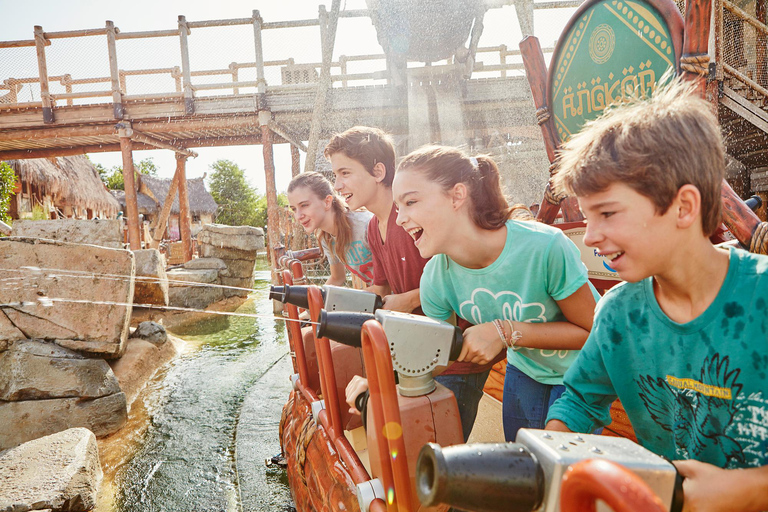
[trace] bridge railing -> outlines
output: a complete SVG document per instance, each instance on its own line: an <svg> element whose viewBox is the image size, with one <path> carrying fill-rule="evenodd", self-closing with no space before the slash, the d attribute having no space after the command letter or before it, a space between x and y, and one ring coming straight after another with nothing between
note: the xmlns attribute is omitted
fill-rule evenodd
<svg viewBox="0 0 768 512"><path fill-rule="evenodd" d="M34 39L0 42L0 112L35 107L47 109L76 105L155 101L183 98L190 100L198 97L250 95L272 91L312 89L317 87L322 63L316 61L300 62L293 57L266 61L262 33L266 30L319 28L318 50L325 18L322 6L319 18L278 22L264 22L256 10L250 18L189 22L181 15L176 29L138 32L122 32L109 20L104 28L45 33L42 27L35 27ZM389 79L384 53L378 54L341 55L331 63L332 87L388 84ZM499 45L478 48L473 73L480 78L505 77L524 72L518 49ZM228 42L231 52L224 56L212 51L204 41L234 38ZM460 65L451 60L433 63L423 72L433 72L442 67ZM368 11L342 11L341 18L367 17ZM557 2L547 8L573 7L574 2ZM249 48L253 59L243 59L243 48ZM212 61L216 64L202 70L199 63ZM236 60L225 59L235 54Z"/></svg>

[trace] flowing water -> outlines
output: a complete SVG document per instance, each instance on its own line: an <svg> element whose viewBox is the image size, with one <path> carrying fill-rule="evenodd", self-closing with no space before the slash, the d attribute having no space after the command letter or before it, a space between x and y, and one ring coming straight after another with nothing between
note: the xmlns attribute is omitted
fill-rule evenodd
<svg viewBox="0 0 768 512"><path fill-rule="evenodd" d="M291 370L283 322L272 318L272 304L268 297L270 271L256 271L255 293L236 311L259 314L259 318L227 317L218 316L172 333L186 341L184 352L157 374L133 404L128 425L119 433L99 444L106 476L97 511L211 511L290 510L291 500L284 471L275 467L266 467L264 460L280 452L278 429L281 409L290 389L289 375Z"/></svg>

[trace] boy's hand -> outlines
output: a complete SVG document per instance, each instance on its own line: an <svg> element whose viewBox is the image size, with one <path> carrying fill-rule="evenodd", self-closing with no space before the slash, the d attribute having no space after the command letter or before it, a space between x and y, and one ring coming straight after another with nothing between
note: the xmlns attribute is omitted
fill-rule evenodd
<svg viewBox="0 0 768 512"><path fill-rule="evenodd" d="M355 375L350 381L345 390L345 399L350 408L349 409L349 413L360 415L360 411L358 411L355 405L355 402L358 396L368 390L368 379Z"/></svg>
<svg viewBox="0 0 768 512"><path fill-rule="evenodd" d="M492 323L484 323L467 328L463 334L463 344L461 353L457 360L458 361L468 362L483 365L493 360L505 347L504 343L500 338L498 332Z"/></svg>
<svg viewBox="0 0 768 512"><path fill-rule="evenodd" d="M389 310L410 313L420 305L419 289L404 292L406 293L387 295L383 297L383 308Z"/></svg>
<svg viewBox="0 0 768 512"><path fill-rule="evenodd" d="M768 467L726 470L710 464L692 460L687 461L673 461L679 472L685 479L683 483L684 497L684 503L683 512L708 512L731 511L737 510L745 512L765 510L766 502L765 490L768 486Z"/></svg>

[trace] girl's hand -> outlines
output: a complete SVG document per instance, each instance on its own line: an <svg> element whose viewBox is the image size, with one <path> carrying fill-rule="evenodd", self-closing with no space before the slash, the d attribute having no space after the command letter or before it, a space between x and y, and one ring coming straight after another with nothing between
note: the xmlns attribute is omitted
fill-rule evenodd
<svg viewBox="0 0 768 512"><path fill-rule="evenodd" d="M710 464L692 460L673 461L679 472L685 479L683 483L684 497L683 512L714 512L738 510L744 512L765 510L766 502L765 491L768 487L768 467L726 470Z"/></svg>
<svg viewBox="0 0 768 512"><path fill-rule="evenodd" d="M358 396L368 390L368 379L355 375L350 381L345 390L345 399L349 407L349 413L360 415L360 411L358 411L355 405L355 402Z"/></svg>
<svg viewBox="0 0 768 512"><path fill-rule="evenodd" d="M469 362L482 365L491 362L505 347L504 343L500 338L494 325L490 322L473 326L466 329L463 334L463 344L461 353L457 361Z"/></svg>

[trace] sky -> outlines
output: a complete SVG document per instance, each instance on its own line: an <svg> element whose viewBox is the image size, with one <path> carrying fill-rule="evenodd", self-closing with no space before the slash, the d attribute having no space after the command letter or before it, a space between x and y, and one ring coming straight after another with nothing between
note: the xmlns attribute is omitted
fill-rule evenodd
<svg viewBox="0 0 768 512"><path fill-rule="evenodd" d="M123 32L176 29L178 15L185 15L188 21L250 17L253 10L258 9L265 22L317 18L319 5L323 2L329 10L332 1L304 0L183 0L133 0L126 2L107 0L0 0L0 40L32 39L34 26L39 24L46 32L105 27L105 20L111 20ZM252 28L244 26L219 29L193 29L190 41L191 66L193 70L226 68L230 62L253 61L253 44L247 46L227 44L228 36L237 41L252 40ZM70 73L81 65L84 76L109 76L106 53L100 38L59 39L46 49L50 75L57 73L57 64ZM210 173L210 165L218 159L229 159L245 170L246 178L261 194L265 192L262 151L261 146L229 146L217 148L197 148L198 157L187 161L187 176L194 179ZM320 62L319 30L316 26L298 29L272 30L263 32L265 61L294 57L297 62ZM178 59L178 38L118 41L118 59L121 69L173 66ZM369 18L340 19L333 58L342 55L381 54L383 50L376 40L375 31ZM506 45L514 50L522 37L513 7L508 6L486 13L480 46ZM552 45L575 9L535 10L535 32L544 47ZM22 65L20 56L23 52L34 52L34 48L12 49L15 53L0 53L0 82L6 78L31 73ZM162 178L172 178L175 168L175 160L171 150L134 151L134 161L152 157ZM274 145L277 190L284 191L291 177L290 151L287 144ZM89 154L91 160L108 168L122 163L120 152ZM365 0L342 0L342 9L366 9ZM268 83L279 82L279 75L267 75ZM149 41L157 42L150 48ZM36 67L30 76L36 76ZM253 79L241 76L241 80ZM355 71L366 71L359 67Z"/></svg>

